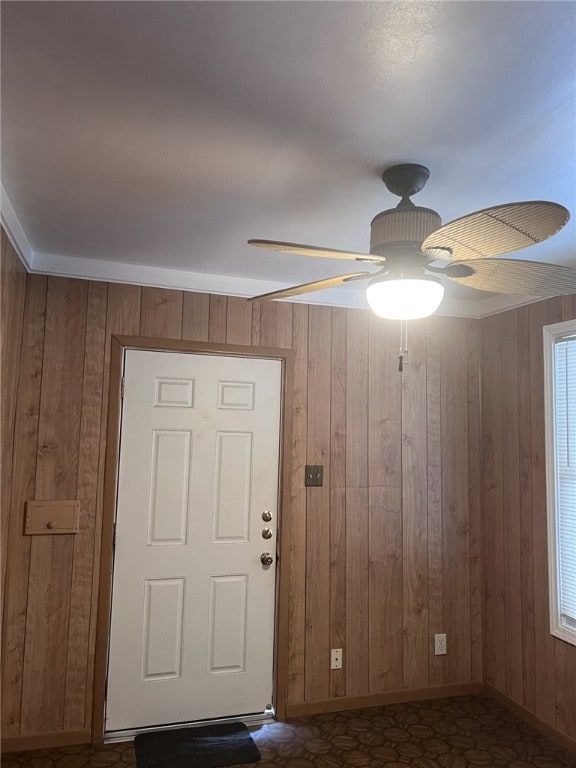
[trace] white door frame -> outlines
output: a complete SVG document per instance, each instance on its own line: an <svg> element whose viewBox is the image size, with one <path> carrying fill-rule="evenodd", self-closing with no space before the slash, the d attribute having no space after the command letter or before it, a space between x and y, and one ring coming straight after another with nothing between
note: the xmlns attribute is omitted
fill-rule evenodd
<svg viewBox="0 0 576 768"><path fill-rule="evenodd" d="M274 705L277 719L282 720L286 717L288 657L288 560L289 546L288 533L290 526L291 430L293 361L293 350L138 337L112 335L111 342L109 396L100 557L96 562L99 572L98 610L95 653L92 728L92 742L102 742L104 737L104 716L111 608L114 522L117 494L121 415L121 386L125 351L129 349L275 359L282 362L279 482L278 491L279 509L277 543L278 551L274 654Z"/></svg>

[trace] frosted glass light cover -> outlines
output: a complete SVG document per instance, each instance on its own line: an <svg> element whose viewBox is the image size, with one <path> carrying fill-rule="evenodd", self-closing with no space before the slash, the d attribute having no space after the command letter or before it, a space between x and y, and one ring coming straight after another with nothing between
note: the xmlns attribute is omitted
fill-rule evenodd
<svg viewBox="0 0 576 768"><path fill-rule="evenodd" d="M372 310L380 317L391 319L417 319L429 316L440 306L444 293L444 288L442 284L433 278L423 278L419 279L407 278L403 279L384 279L370 284L366 291L367 300Z"/></svg>

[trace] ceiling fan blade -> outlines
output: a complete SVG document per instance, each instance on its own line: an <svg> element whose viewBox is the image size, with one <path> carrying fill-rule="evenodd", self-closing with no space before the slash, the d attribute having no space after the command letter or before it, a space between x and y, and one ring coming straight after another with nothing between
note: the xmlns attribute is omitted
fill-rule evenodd
<svg viewBox="0 0 576 768"><path fill-rule="evenodd" d="M286 289L275 291L249 298L249 301L279 299L302 294L341 285L349 281L356 280L373 276L373 273L365 271L366 272L352 273L346 274L320 280L291 287Z"/></svg>
<svg viewBox="0 0 576 768"><path fill-rule="evenodd" d="M448 223L429 235L422 244L422 250L441 248L450 248L452 260L462 260L488 258L515 251L545 240L558 232L569 220L569 211L559 204L543 201L532 201L506 204L485 209L472 213Z"/></svg>
<svg viewBox="0 0 576 768"><path fill-rule="evenodd" d="M528 295L547 297L562 295L570 295L576 293L576 270L565 266L539 262L507 259L487 259L466 260L466 266L471 266L475 273L469 276L461 277L454 277L447 271L447 277L460 284L474 288L498 293Z"/></svg>
<svg viewBox="0 0 576 768"><path fill-rule="evenodd" d="M257 239L250 239L247 244L270 250L277 251L299 255L325 258L362 261L379 264L385 262L385 257L376 256L368 254L324 248L303 244Z"/></svg>

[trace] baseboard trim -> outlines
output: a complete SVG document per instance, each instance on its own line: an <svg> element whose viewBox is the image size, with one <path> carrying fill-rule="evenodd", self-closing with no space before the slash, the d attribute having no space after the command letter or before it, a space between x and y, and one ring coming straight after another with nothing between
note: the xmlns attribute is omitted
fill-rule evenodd
<svg viewBox="0 0 576 768"><path fill-rule="evenodd" d="M417 689L408 689L361 696L340 698L287 705L286 717L291 718L309 715L429 699L446 698L464 695L486 694L510 710L520 718L556 742L572 752L576 752L576 740L570 736L547 723L488 683L473 682L464 684ZM91 743L91 733L89 729L7 737L1 739L1 754L45 748Z"/></svg>
<svg viewBox="0 0 576 768"><path fill-rule="evenodd" d="M1 743L1 750L2 754L38 749L83 744L89 744L91 741L91 733L89 729L84 729L80 730L55 732L40 734L15 736L2 738Z"/></svg>
<svg viewBox="0 0 576 768"><path fill-rule="evenodd" d="M464 684L440 686L418 689L408 689L351 697L342 697L334 699L314 701L287 705L287 717L291 718L315 714L363 708L414 701L474 694L484 693L484 684L480 682L473 682Z"/></svg>
<svg viewBox="0 0 576 768"><path fill-rule="evenodd" d="M532 712L503 693L490 684L485 682L485 693L510 710L521 719L528 723L555 742L561 745L571 752L576 752L576 740L570 736L554 727L542 720Z"/></svg>

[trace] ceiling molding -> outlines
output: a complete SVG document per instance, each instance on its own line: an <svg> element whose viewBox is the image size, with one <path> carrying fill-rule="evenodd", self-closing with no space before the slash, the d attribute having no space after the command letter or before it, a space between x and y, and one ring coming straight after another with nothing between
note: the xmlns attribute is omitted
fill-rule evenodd
<svg viewBox="0 0 576 768"><path fill-rule="evenodd" d="M30 243L4 187L0 183L1 199L1 222L16 252L27 271L31 273L90 280L101 281L250 298L256 295L290 287L287 283L142 265L130 263L35 252ZM491 295L474 302L455 299L448 300L437 314L442 316L481 319L510 309L539 301L540 297L532 297L504 295ZM363 291L333 288L328 291L287 298L285 301L315 305L348 308L369 309Z"/></svg>
<svg viewBox="0 0 576 768"><path fill-rule="evenodd" d="M0 184L0 200L1 222L13 247L27 270L31 272L34 271L35 259L35 253L30 243L18 218L3 184Z"/></svg>
<svg viewBox="0 0 576 768"><path fill-rule="evenodd" d="M242 297L247 298L264 293L287 288L287 283L172 269L119 262L42 253L33 253L33 268L27 267L29 272L63 277L129 284L144 286ZM474 302L455 299L449 300L438 314L444 316L478 319L541 300L537 297L502 295L491 295ZM292 297L284 301L334 307L369 309L363 291L333 288L325 292Z"/></svg>
<svg viewBox="0 0 576 768"><path fill-rule="evenodd" d="M197 272L119 262L42 253L35 253L33 273L41 274L145 286L242 297L247 298L288 287L285 283L224 275ZM304 303L312 303L333 306L350 306L350 293L344 291L332 290L330 297L316 296L314 303L295 296L292 300ZM358 307L368 306L358 303Z"/></svg>

